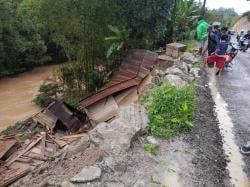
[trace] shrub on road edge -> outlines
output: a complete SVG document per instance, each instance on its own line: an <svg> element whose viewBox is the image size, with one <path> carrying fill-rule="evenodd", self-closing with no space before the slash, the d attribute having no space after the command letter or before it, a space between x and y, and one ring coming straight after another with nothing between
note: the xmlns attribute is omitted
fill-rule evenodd
<svg viewBox="0 0 250 187"><path fill-rule="evenodd" d="M176 87L172 86L166 81L161 87L157 87L150 90L148 94L144 97L143 101L147 109L149 114L150 124L150 129L149 131L151 135L156 136L162 138L169 139L180 134L188 130L193 127L193 121L196 111L196 96L194 87L193 83L181 89L177 89Z"/></svg>

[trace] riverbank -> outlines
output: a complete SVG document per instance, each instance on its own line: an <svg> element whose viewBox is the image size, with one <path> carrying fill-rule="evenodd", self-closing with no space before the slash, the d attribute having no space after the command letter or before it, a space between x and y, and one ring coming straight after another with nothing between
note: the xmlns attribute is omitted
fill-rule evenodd
<svg viewBox="0 0 250 187"><path fill-rule="evenodd" d="M205 70L201 69L199 75L196 79L195 86L198 99L198 108L193 129L184 134L169 141L155 138L158 149L156 157L144 150L144 145L150 142L148 135L142 134L147 128L144 118L146 114L144 109L142 109L136 105L132 105L120 110L120 119L115 119L111 124L100 124L94 129L88 133L89 137L68 146L64 149L52 159L12 185L13 186L45 186L55 186L59 185L67 187L80 185L83 186L125 186L141 186L146 187L167 185L171 187L186 186L230 186L229 174L226 168L227 164L227 160L223 150L222 138L220 134L218 123L213 111L214 105L208 85L208 79ZM94 180L87 183L79 181L84 180L77 173L82 172L84 167L84 172L94 169L98 174ZM109 134L102 125L116 133ZM128 111L134 111L133 115L128 115ZM71 183L72 180L80 180L76 183ZM114 126L121 125L122 129ZM102 130L108 134L101 134ZM131 121L126 123L126 119ZM100 137L103 141L98 141ZM153 77L154 82L156 77Z"/></svg>
<svg viewBox="0 0 250 187"><path fill-rule="evenodd" d="M0 131L1 131L12 125L14 125L16 122L24 120L29 117L40 111L42 109L32 102L37 94L40 87L48 78L53 76L53 75L59 67L61 65L47 65L49 66L44 66L32 69L32 71L20 74L13 77L4 78L0 79L0 120Z"/></svg>

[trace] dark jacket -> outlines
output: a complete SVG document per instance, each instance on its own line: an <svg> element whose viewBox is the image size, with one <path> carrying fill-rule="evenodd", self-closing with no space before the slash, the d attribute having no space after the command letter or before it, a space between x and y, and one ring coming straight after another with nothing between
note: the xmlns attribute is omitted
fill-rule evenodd
<svg viewBox="0 0 250 187"><path fill-rule="evenodd" d="M215 53L216 48L217 44L218 46L219 40L216 34L212 32L208 34L208 54L211 55L214 51Z"/></svg>
<svg viewBox="0 0 250 187"><path fill-rule="evenodd" d="M244 37L244 39L246 39L250 40L250 34L246 34Z"/></svg>

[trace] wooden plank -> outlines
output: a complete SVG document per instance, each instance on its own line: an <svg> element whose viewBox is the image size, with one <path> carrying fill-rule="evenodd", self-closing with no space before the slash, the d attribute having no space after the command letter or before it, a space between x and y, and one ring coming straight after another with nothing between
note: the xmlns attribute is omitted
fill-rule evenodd
<svg viewBox="0 0 250 187"><path fill-rule="evenodd" d="M17 174L10 177L7 178L9 179L4 179L1 181L0 182L0 187L3 187L7 186L11 184L22 177L29 173L31 170L29 167L28 169L26 169L23 171Z"/></svg>
<svg viewBox="0 0 250 187"><path fill-rule="evenodd" d="M66 141L62 140L54 140L57 145L61 148L68 144Z"/></svg>
<svg viewBox="0 0 250 187"><path fill-rule="evenodd" d="M26 153L32 148L40 141L41 141L42 137L41 135L40 137L36 139L36 140L32 142L23 150L18 153L17 156L16 156L10 160L7 160L7 162L6 166L9 166L19 158Z"/></svg>
<svg viewBox="0 0 250 187"><path fill-rule="evenodd" d="M39 157L41 156L29 155L23 155L22 158L30 158L36 160L43 161L47 161L47 159L45 158Z"/></svg>
<svg viewBox="0 0 250 187"><path fill-rule="evenodd" d="M45 155L46 145L46 141L45 143L46 139L46 133L44 132L40 133L42 134L41 147L41 154L43 158Z"/></svg>
<svg viewBox="0 0 250 187"><path fill-rule="evenodd" d="M16 160L18 162L29 163L33 160L31 158L21 157Z"/></svg>
<svg viewBox="0 0 250 187"><path fill-rule="evenodd" d="M67 136L59 137L59 139L66 139L79 138L83 137L87 135L86 133L81 133L83 134L78 134Z"/></svg>

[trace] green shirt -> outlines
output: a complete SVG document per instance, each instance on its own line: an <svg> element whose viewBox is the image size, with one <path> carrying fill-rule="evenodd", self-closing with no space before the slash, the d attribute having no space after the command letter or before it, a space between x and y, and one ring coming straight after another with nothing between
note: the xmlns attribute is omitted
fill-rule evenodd
<svg viewBox="0 0 250 187"><path fill-rule="evenodd" d="M197 31L197 40L200 41L205 39L209 37L208 36L207 30L209 25L205 20L201 20L198 22Z"/></svg>

